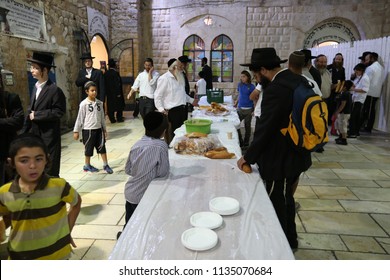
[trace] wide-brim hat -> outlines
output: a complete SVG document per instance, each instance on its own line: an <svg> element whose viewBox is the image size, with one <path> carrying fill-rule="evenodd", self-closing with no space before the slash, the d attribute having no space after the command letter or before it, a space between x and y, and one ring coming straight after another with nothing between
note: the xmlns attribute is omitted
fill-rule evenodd
<svg viewBox="0 0 390 280"><path fill-rule="evenodd" d="M182 55L184 56L180 56L178 59L179 61L183 63L187 63L193 61L186 55Z"/></svg>
<svg viewBox="0 0 390 280"><path fill-rule="evenodd" d="M33 62L38 64L40 65L47 66L55 68L56 66L53 65L53 62L54 58L52 55L44 53L36 52L34 52L32 58L28 58L27 61Z"/></svg>
<svg viewBox="0 0 390 280"><path fill-rule="evenodd" d="M111 67L115 67L116 65L117 60L116 62L115 60L111 58L111 59L108 60L108 66Z"/></svg>
<svg viewBox="0 0 390 280"><path fill-rule="evenodd" d="M362 56L358 57L358 59L362 59L360 60L365 59L366 55L370 54L372 53L368 51L364 51L366 52L363 52Z"/></svg>
<svg viewBox="0 0 390 280"><path fill-rule="evenodd" d="M83 53L81 57L80 58L81 60L88 59L93 59L96 57L92 57L90 52L86 52L88 53Z"/></svg>
<svg viewBox="0 0 390 280"><path fill-rule="evenodd" d="M175 58L172 58L168 61L167 66L168 64L168 68L178 59Z"/></svg>
<svg viewBox="0 0 390 280"><path fill-rule="evenodd" d="M288 59L282 60L278 57L274 48L255 48L257 49L253 49L251 57L251 63L241 64L239 65L254 68L258 68L266 66L273 66L277 64L285 63Z"/></svg>
<svg viewBox="0 0 390 280"><path fill-rule="evenodd" d="M311 59L317 58L315 57L317 56L312 56L311 50L307 49L303 49L300 51L304 54L305 58L305 62L307 62Z"/></svg>

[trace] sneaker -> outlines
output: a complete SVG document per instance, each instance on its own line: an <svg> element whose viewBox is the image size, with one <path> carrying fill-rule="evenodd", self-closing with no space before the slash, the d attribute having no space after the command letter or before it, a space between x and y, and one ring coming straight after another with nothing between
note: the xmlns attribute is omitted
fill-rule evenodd
<svg viewBox="0 0 390 280"><path fill-rule="evenodd" d="M103 167L104 171L105 171L109 174L112 174L113 172L113 170L109 167L111 166L107 165Z"/></svg>
<svg viewBox="0 0 390 280"><path fill-rule="evenodd" d="M347 138L357 138L357 135L348 135Z"/></svg>
<svg viewBox="0 0 390 280"><path fill-rule="evenodd" d="M337 141L336 140L336 144L341 145L348 145L347 140L345 139L341 139Z"/></svg>
<svg viewBox="0 0 390 280"><path fill-rule="evenodd" d="M91 165L84 165L83 169L85 173L86 172L92 172L94 173L99 171L100 170Z"/></svg>

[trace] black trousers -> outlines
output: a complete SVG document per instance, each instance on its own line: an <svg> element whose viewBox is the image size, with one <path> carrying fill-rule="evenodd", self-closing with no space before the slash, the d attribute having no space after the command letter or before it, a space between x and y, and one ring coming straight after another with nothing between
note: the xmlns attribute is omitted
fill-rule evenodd
<svg viewBox="0 0 390 280"><path fill-rule="evenodd" d="M174 133L175 130L183 125L184 121L187 119L188 113L186 109L186 105L179 105L179 106L169 109L168 114L168 120L170 124L170 137L171 137L170 141L172 140L175 134Z"/></svg>
<svg viewBox="0 0 390 280"><path fill-rule="evenodd" d="M379 98L377 97L367 96L363 107L363 123L366 122L367 122L365 128L366 130L370 131L373 129L374 121L375 123L376 109L376 103Z"/></svg>
<svg viewBox="0 0 390 280"><path fill-rule="evenodd" d="M291 248L294 249L298 247L297 233L296 229L295 218L295 201L293 195L293 191L294 183L299 179L299 175L292 178L288 178L281 180L271 181L273 180L265 180L266 189L274 208L277 215L282 228L287 238Z"/></svg>
<svg viewBox="0 0 390 280"><path fill-rule="evenodd" d="M125 227L127 223L130 219L135 210L138 205L139 204L134 204L130 203L127 201L126 200L125 208L126 212L125 217L125 224L123 228L125 228Z"/></svg>
<svg viewBox="0 0 390 280"><path fill-rule="evenodd" d="M148 98L143 96L139 98L139 109L140 115L141 115L143 119L148 113L156 110L154 103L154 99Z"/></svg>
<svg viewBox="0 0 390 280"><path fill-rule="evenodd" d="M350 115L349 126L349 135L358 135L359 133L360 127L362 123L362 108L363 104L359 102L353 102L351 116Z"/></svg>

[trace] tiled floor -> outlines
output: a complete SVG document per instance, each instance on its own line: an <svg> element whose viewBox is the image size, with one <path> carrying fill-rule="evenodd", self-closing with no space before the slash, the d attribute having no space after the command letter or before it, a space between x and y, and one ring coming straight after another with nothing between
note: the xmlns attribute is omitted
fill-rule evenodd
<svg viewBox="0 0 390 280"><path fill-rule="evenodd" d="M324 154L312 153L313 165L309 171L302 175L296 195L296 199L301 205L296 218L299 238L299 248L295 254L296 259L390 259L390 135L376 132L371 135L363 135L358 139L350 139L348 146L335 145L333 136L326 146ZM69 181L80 193L83 200L82 209L72 234L78 247L74 251L72 259L101 260L107 259L116 241L116 234L124 225L124 202L123 189L127 176L123 169L131 146L143 133L142 119L132 119L131 113L127 113L125 123L108 124L109 136L107 147L109 162L115 173L110 175L101 171L95 175L82 172L83 160L83 144L73 140L71 132L63 135L62 142L63 150L62 155L61 176ZM95 155L91 163L100 169L103 161Z"/></svg>

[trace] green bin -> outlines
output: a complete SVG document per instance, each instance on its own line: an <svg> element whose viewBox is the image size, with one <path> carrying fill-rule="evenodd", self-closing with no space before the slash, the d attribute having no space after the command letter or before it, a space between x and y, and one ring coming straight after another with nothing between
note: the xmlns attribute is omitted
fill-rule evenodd
<svg viewBox="0 0 390 280"><path fill-rule="evenodd" d="M207 89L207 102L211 104L211 102L222 103L224 102L224 94L223 90L213 90Z"/></svg>

